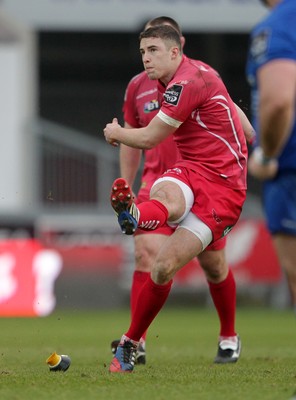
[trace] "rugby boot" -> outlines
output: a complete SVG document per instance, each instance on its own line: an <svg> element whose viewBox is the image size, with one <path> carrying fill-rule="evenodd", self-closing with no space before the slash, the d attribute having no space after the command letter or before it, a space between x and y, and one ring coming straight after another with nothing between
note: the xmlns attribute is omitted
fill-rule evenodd
<svg viewBox="0 0 296 400"><path fill-rule="evenodd" d="M117 216L120 227L123 233L127 235L132 235L136 230L138 225L139 215L139 211L134 202L133 201L133 193L126 180L122 178L117 178L113 183L111 191L110 199L111 205L115 212Z"/></svg>
<svg viewBox="0 0 296 400"><path fill-rule="evenodd" d="M135 365L139 365L139 364L143 365L146 364L146 358L145 341L142 339L141 338L136 354ZM115 355L117 348L120 342L120 341L118 338L117 340L113 340L111 343L111 351L113 355Z"/></svg>
<svg viewBox="0 0 296 400"><path fill-rule="evenodd" d="M128 373L133 372L136 356L138 345L134 342L128 339L123 337L117 347L116 352L113 358L109 367L109 372L114 373Z"/></svg>
<svg viewBox="0 0 296 400"><path fill-rule="evenodd" d="M236 341L225 339L219 341L218 346L218 351L216 356L214 360L214 363L220 364L233 363L237 362L240 356L241 350L241 341L239 336L237 336L237 340Z"/></svg>

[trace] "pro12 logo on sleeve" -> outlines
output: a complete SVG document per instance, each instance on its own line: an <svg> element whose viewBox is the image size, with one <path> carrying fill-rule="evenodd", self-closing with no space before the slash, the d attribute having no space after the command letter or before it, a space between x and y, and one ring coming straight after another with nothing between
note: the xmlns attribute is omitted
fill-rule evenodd
<svg viewBox="0 0 296 400"><path fill-rule="evenodd" d="M183 86L181 85L176 84L169 88L168 88L164 94L164 101L175 106L178 104L181 93L183 89Z"/></svg>
<svg viewBox="0 0 296 400"><path fill-rule="evenodd" d="M266 58L268 47L269 41L271 36L271 32L269 30L265 29L253 37L252 40L250 50L251 55L255 61L255 62L260 63L264 62Z"/></svg>

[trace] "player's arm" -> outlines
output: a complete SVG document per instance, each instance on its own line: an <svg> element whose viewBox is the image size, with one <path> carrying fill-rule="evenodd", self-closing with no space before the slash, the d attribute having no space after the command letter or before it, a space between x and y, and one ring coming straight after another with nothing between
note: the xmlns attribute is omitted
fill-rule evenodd
<svg viewBox="0 0 296 400"><path fill-rule="evenodd" d="M104 130L105 139L109 143L116 146L121 143L134 148L146 149L150 149L154 147L161 142L168 136L174 132L178 128L165 122L157 116L155 116L146 127L141 128L129 129L122 127L118 124L117 118L113 119L112 123L107 124Z"/></svg>
<svg viewBox="0 0 296 400"><path fill-rule="evenodd" d="M133 186L136 176L140 166L142 155L142 149L133 148L122 144L120 146L120 152L119 156L120 164L120 176L127 180L131 187ZM132 126L125 122L124 127L128 129L133 129Z"/></svg>
<svg viewBox="0 0 296 400"><path fill-rule="evenodd" d="M266 157L277 157L281 151L289 136L291 131L295 116L296 89L296 61L285 59L279 59L267 63L258 70L259 102L258 111L259 115L260 137L261 142L260 145Z"/></svg>
<svg viewBox="0 0 296 400"><path fill-rule="evenodd" d="M284 60L275 60L268 63L261 67L258 72L259 97L258 112L260 131L260 146L255 149L249 158L248 167L249 172L255 177L262 180L271 179L276 175L278 168L278 164L276 158L289 137L295 116L294 111L296 96L295 92L296 84L296 62L286 59Z"/></svg>
<svg viewBox="0 0 296 400"><path fill-rule="evenodd" d="M255 136L255 131L251 123L246 115L242 109L236 104L235 105L237 110L243 129L246 139L249 144L251 144L254 142Z"/></svg>

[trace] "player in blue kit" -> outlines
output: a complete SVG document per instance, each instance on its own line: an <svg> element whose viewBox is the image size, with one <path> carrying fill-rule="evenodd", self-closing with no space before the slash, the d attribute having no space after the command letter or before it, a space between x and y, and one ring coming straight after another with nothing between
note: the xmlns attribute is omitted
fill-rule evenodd
<svg viewBox="0 0 296 400"><path fill-rule="evenodd" d="M287 277L293 306L296 314L296 171L296 124L295 120L296 100L296 0L264 0L263 3L272 10L252 31L247 66L247 77L251 87L252 109L254 119L253 124L258 135L256 147L249 160L249 171L254 177L263 180L263 202L268 228L271 233L280 264Z"/></svg>

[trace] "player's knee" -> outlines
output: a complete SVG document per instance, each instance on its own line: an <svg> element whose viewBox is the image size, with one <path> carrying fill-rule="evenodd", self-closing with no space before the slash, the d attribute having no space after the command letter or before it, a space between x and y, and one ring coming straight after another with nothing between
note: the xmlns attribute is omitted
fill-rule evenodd
<svg viewBox="0 0 296 400"><path fill-rule="evenodd" d="M172 270L167 263L157 262L153 267L151 274L151 277L154 282L159 285L168 283L172 278L174 274Z"/></svg>
<svg viewBox="0 0 296 400"><path fill-rule="evenodd" d="M227 262L215 263L209 261L205 261L207 262L200 262L202 269L203 269L208 280L214 282L219 282L225 279L228 273L228 267L226 263Z"/></svg>

